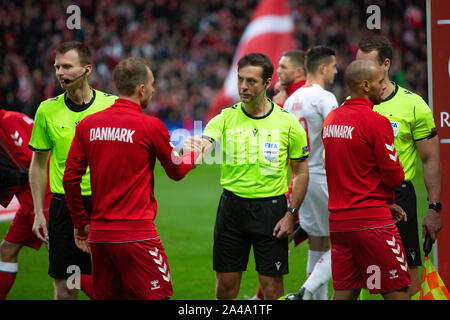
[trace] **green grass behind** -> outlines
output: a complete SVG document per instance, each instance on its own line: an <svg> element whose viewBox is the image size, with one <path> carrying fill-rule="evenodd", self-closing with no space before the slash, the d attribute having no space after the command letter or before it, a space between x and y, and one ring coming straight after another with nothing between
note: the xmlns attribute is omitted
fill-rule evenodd
<svg viewBox="0 0 450 320"><path fill-rule="evenodd" d="M215 299L215 275L212 269L212 258L213 230L218 202L222 189L219 184L219 167L215 165L204 165L197 168L188 174L186 178L178 182L170 180L165 174L161 166L157 165L155 172L155 193L158 204L158 215L155 222L168 258L173 282L174 292L173 299L180 300L210 300ZM53 288L52 279L47 275L48 263L48 256L46 247L42 246L38 252L26 247L19 254L19 272L15 283L7 299L53 299ZM306 278L305 273L308 247L306 241L294 249L292 244L289 258L290 273L285 276L285 293L296 292ZM252 252L247 270L243 275L240 293L237 299L243 299L247 296L251 297L255 294L258 284ZM423 182L421 166L419 164L417 176L414 182L418 200L418 210L420 223L427 208L427 195ZM10 222L2 222L0 226L0 237L5 236ZM82 292L79 299L88 299ZM330 283L330 297L332 292Z"/></svg>

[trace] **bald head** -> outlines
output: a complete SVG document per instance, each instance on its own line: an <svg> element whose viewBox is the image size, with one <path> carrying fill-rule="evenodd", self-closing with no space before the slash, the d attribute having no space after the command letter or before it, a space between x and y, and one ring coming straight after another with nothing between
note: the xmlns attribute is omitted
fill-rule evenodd
<svg viewBox="0 0 450 320"><path fill-rule="evenodd" d="M351 91L356 91L358 86L365 80L371 80L374 75L376 70L379 69L375 62L368 60L355 60L348 66L345 72L344 77L345 81L347 85Z"/></svg>
<svg viewBox="0 0 450 320"><path fill-rule="evenodd" d="M379 96L380 90L382 95L385 88L383 81L384 78L382 69L373 60L354 60L347 68L344 75L345 81L351 92L352 97L363 97L369 99L375 104L381 103L381 96Z"/></svg>

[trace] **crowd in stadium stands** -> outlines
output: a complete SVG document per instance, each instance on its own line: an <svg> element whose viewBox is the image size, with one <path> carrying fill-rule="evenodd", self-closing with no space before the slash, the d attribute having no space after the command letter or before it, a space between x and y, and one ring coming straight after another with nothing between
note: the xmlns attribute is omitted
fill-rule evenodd
<svg viewBox="0 0 450 320"><path fill-rule="evenodd" d="M92 49L94 60L94 71L90 78L91 85L103 91L116 93L112 83L111 71L118 61L131 55L139 55L150 59L156 79L156 93L150 105L149 112L160 117L168 124L189 124L194 119L202 119L205 110L222 85L241 35L252 15L259 0L151 0L46 1L32 0L2 0L0 9L0 106L10 110L21 111L33 117L40 101L62 93L54 75L52 49L61 41L76 40L85 42ZM343 70L355 56L358 42L363 36L375 33L389 35L396 49L391 69L394 80L427 99L427 55L425 19L425 1L415 0L387 0L379 1L357 0L289 0L295 27L296 48L306 50L317 43L332 47L337 53L339 72L332 90L341 103L345 97ZM370 14L366 13L367 7L375 2L381 8L381 30L367 31L366 22ZM76 3L81 9L81 29L69 30L66 26L66 7Z"/></svg>

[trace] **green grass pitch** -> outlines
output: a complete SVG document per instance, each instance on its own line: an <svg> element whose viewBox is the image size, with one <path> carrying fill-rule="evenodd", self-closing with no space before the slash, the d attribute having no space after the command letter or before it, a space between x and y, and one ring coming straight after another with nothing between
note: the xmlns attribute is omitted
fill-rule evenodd
<svg viewBox="0 0 450 320"><path fill-rule="evenodd" d="M213 230L218 202L222 190L219 184L219 167L215 165L203 165L190 172L184 180L177 182L170 180L165 174L161 166L157 165L155 172L155 192L158 203L158 214L155 222L168 258L173 282L174 294L172 299L179 300L210 300L215 299L215 275L212 269L212 258ZM15 300L42 299L53 299L53 286L52 279L47 275L48 263L47 248L43 245L39 251L24 247L19 255L19 272L15 283L7 299ZM286 293L296 292L306 278L305 272L308 246L305 242L294 249L293 244L290 245L290 272L284 279ZM258 285L252 252L247 270L243 275L242 282L238 299L243 299L254 296ZM421 226L422 218L427 209L427 196L422 177L421 165L419 162L417 175L414 181L418 200L419 221ZM5 235L9 226L10 222L1 222L0 227L0 238ZM80 292L80 299L88 299L84 294ZM329 293L332 294L331 283Z"/></svg>

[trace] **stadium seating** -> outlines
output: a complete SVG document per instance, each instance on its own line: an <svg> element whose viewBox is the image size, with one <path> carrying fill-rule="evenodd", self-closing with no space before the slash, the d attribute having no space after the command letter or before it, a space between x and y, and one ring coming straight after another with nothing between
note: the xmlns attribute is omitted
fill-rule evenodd
<svg viewBox="0 0 450 320"><path fill-rule="evenodd" d="M66 28L67 7L70 3L64 1L52 2L33 0L5 0L0 8L0 69L2 73L0 80L0 105L9 109L24 112L33 117L40 101L60 93L60 89L54 75L52 50L60 41L83 40L93 51L95 67L90 79L91 85L103 91L114 92L111 79L111 70L120 59L132 55L140 55L151 59L156 79L156 91L148 112L159 117L170 126L192 126L192 119L202 119L205 110L221 86L233 57L235 47L258 2L257 0L182 0L128 1L116 0L78 1L82 15L81 30L70 30ZM395 46L396 52L391 70L393 79L427 99L425 1L414 0L402 1L380 1L381 17L381 30L368 32L365 23L369 15L366 11L368 1L289 0L295 25L296 48L305 50L318 43L333 47L338 53L339 72L333 90L340 102L345 96L342 71L355 55L358 41L367 34L381 33L389 35Z"/></svg>

